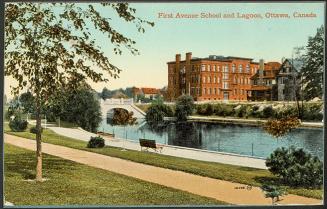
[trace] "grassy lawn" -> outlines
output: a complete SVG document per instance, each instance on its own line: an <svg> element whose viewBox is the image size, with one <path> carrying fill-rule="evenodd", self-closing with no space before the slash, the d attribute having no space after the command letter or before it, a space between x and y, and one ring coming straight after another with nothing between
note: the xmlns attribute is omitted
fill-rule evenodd
<svg viewBox="0 0 327 209"><path fill-rule="evenodd" d="M136 106L144 112L148 111L146 110L152 105L150 104L135 104L135 106Z"/></svg>
<svg viewBox="0 0 327 209"><path fill-rule="evenodd" d="M48 129L43 131L43 142L65 146L77 149L84 150L101 154L120 158L142 163L175 170L178 170L203 176L245 184L255 186L259 186L264 182L272 182L276 184L279 184L278 180L267 170L230 165L219 163L214 163L170 156L162 155L154 153L129 150L122 152L121 148L117 148L108 146L100 149L94 149L86 148L86 142L61 136ZM291 193L314 198L322 199L323 190L320 189L288 188L288 192ZM35 139L35 135L27 132L9 132L7 123L5 126L5 131L9 134L15 135L31 139Z"/></svg>
<svg viewBox="0 0 327 209"><path fill-rule="evenodd" d="M49 179L42 183L29 182L24 180L35 178L35 152L5 144L5 177L4 188L6 200L20 206L25 205L186 205L190 204L195 205L221 205L226 203L174 189L155 184L96 168L80 164L53 156L44 154L44 178Z"/></svg>

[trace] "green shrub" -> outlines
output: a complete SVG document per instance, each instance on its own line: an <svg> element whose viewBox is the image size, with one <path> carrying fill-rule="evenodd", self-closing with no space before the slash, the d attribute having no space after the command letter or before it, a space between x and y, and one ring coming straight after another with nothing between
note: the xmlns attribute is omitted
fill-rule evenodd
<svg viewBox="0 0 327 209"><path fill-rule="evenodd" d="M255 105L252 107L252 109L254 112L259 110L259 106Z"/></svg>
<svg viewBox="0 0 327 209"><path fill-rule="evenodd" d="M213 108L213 113L218 116L222 116L223 114L223 109L222 104L215 104Z"/></svg>
<svg viewBox="0 0 327 209"><path fill-rule="evenodd" d="M294 105L290 106L287 106L287 107L280 110L275 114L276 118L281 119L279 118L292 117L297 117L298 115L297 107Z"/></svg>
<svg viewBox="0 0 327 209"><path fill-rule="evenodd" d="M247 105L246 108L245 112L245 116L246 118L254 116L253 115L253 108L251 106Z"/></svg>
<svg viewBox="0 0 327 209"><path fill-rule="evenodd" d="M26 120L22 120L18 117L15 117L14 119L9 122L9 126L12 131L17 132L21 132L26 130L28 123Z"/></svg>
<svg viewBox="0 0 327 209"><path fill-rule="evenodd" d="M308 188L321 188L323 181L323 165L321 161L317 157L313 157L302 149L295 149L294 147L286 148L282 147L275 150L266 160L266 165L271 173L279 177L282 182L288 185L297 187L298 186L302 186Z"/></svg>
<svg viewBox="0 0 327 209"><path fill-rule="evenodd" d="M36 133L38 132L36 126L34 126L30 128L30 133L38 134ZM42 133L43 132L43 128L41 126L40 132Z"/></svg>
<svg viewBox="0 0 327 209"><path fill-rule="evenodd" d="M177 119L177 121L185 121L187 120L187 116L191 115L193 112L194 106L194 102L193 97L192 97L188 95L183 95L179 97L178 98L176 102L176 106L175 115Z"/></svg>
<svg viewBox="0 0 327 209"><path fill-rule="evenodd" d="M196 112L197 110L197 114L202 115L209 116L214 114L215 110L214 111L214 106L212 104L208 103L209 104L201 104L197 105Z"/></svg>
<svg viewBox="0 0 327 209"><path fill-rule="evenodd" d="M146 121L149 122L162 122L165 116L166 117L171 117L173 116L173 112L171 108L169 106L162 103L154 103L147 109L146 114Z"/></svg>
<svg viewBox="0 0 327 209"><path fill-rule="evenodd" d="M271 107L273 106L267 106L263 108L262 115L263 118L274 118L275 116L275 112L273 108Z"/></svg>
<svg viewBox="0 0 327 209"><path fill-rule="evenodd" d="M224 104L223 106L222 104L222 116L233 116L234 114L234 107L232 105L228 105Z"/></svg>
<svg viewBox="0 0 327 209"><path fill-rule="evenodd" d="M95 137L91 137L87 145L87 148L101 148L105 146L105 142L103 138L99 136Z"/></svg>
<svg viewBox="0 0 327 209"><path fill-rule="evenodd" d="M234 113L236 117L245 117L246 116L247 106L246 105L242 105L237 109L235 110L234 108Z"/></svg>
<svg viewBox="0 0 327 209"><path fill-rule="evenodd" d="M198 104L196 107L197 114L202 115L206 115L206 106L203 104Z"/></svg>
<svg viewBox="0 0 327 209"><path fill-rule="evenodd" d="M279 186L273 185L263 184L261 187L262 190L264 191L266 199L267 198L271 198L272 200L272 204L273 204L277 201L280 201L280 197L286 195L287 193L285 188ZM276 201L275 200L276 197Z"/></svg>
<svg viewBox="0 0 327 209"><path fill-rule="evenodd" d="M208 103L207 105L206 103L206 115L210 116L211 115L214 113L214 109L212 104Z"/></svg>
<svg viewBox="0 0 327 209"><path fill-rule="evenodd" d="M302 119L304 120L315 121L321 121L323 118L323 114L321 110L321 108L322 104L312 103L314 104L308 104L304 105L303 111L303 115Z"/></svg>

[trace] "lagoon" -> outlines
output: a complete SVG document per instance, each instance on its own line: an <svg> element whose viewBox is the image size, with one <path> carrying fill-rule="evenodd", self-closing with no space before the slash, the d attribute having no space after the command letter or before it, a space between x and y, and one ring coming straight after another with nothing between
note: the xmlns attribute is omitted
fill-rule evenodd
<svg viewBox="0 0 327 209"><path fill-rule="evenodd" d="M323 128L298 128L293 130L282 138L276 139L265 132L261 127L257 127L244 125L225 124L202 122L191 122L183 123L167 122L161 125L151 126L142 120L139 120L137 125L121 126L113 126L108 124L107 120L103 120L98 130L110 133L114 133L117 138L122 138L138 142L139 138L154 139L158 143L184 147L237 154L265 158L278 147L288 147L293 145L298 148L303 148L314 156L318 156L322 161L323 157Z"/></svg>

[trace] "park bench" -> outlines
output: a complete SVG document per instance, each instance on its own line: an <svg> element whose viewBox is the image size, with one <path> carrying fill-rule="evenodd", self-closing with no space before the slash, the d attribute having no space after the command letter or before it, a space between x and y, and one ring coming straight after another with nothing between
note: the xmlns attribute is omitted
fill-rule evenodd
<svg viewBox="0 0 327 209"><path fill-rule="evenodd" d="M156 153L159 149L160 154L163 148L163 145L160 145L156 144L155 140L143 139L139 139L140 144L141 148L141 152L143 147L146 149L144 150L148 150L150 148L156 151Z"/></svg>

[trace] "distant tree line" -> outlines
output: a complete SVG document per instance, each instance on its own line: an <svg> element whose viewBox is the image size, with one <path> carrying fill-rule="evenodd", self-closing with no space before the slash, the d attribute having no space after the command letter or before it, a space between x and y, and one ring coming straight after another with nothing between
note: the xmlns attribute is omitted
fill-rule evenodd
<svg viewBox="0 0 327 209"><path fill-rule="evenodd" d="M100 91L98 94L99 97L105 100L105 99L114 98L133 98L133 88L136 88L134 87L128 87L124 89L122 88L111 90L110 90L105 87L104 87L101 93Z"/></svg>
<svg viewBox="0 0 327 209"><path fill-rule="evenodd" d="M101 111L99 101L98 102L97 92L92 89L88 84L82 82L79 87L75 88L63 88L49 98L47 103L41 107L41 114L46 117L48 122L54 122L60 118L60 120L76 124L84 129L92 132L96 132L97 127L101 121ZM16 96L9 104L9 105L6 117L8 119L13 115L16 117L21 118L21 114L30 114L31 119L34 119L36 116L36 111L35 98L29 91Z"/></svg>

